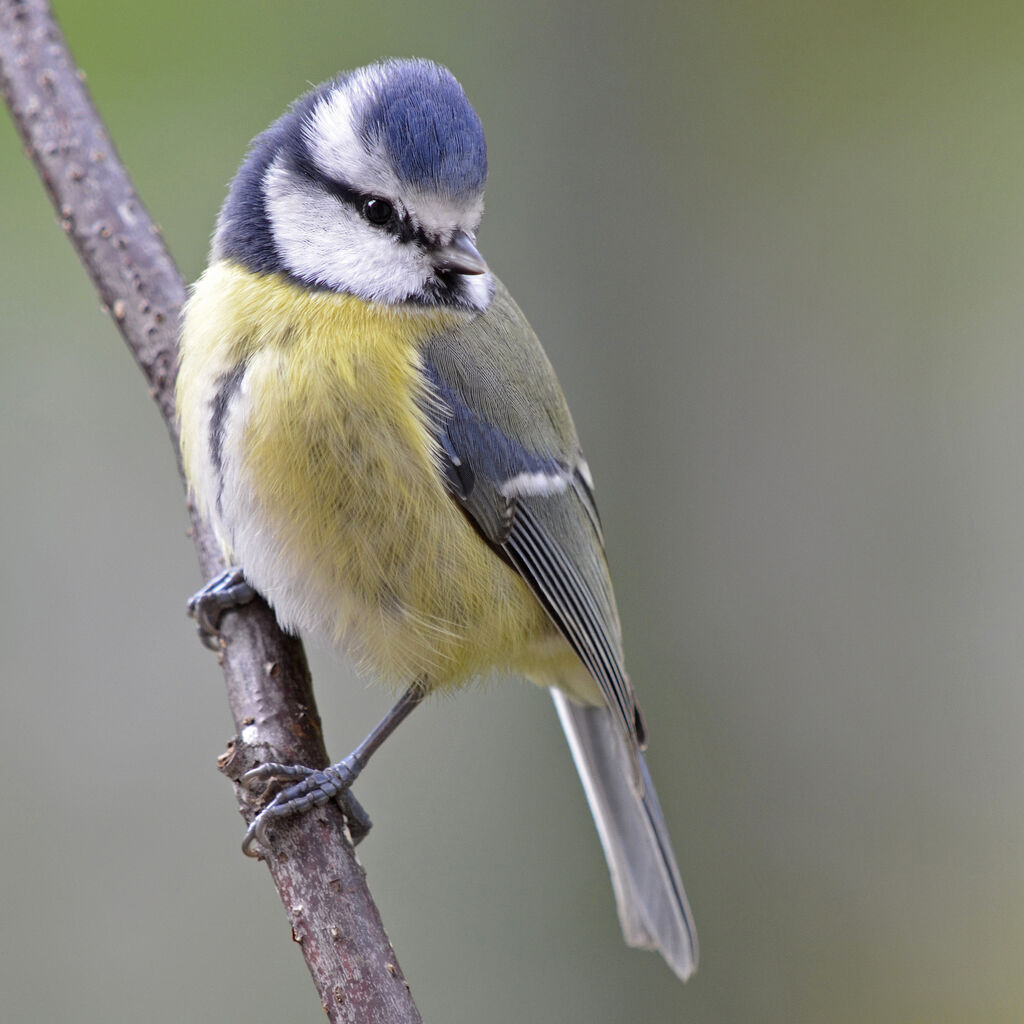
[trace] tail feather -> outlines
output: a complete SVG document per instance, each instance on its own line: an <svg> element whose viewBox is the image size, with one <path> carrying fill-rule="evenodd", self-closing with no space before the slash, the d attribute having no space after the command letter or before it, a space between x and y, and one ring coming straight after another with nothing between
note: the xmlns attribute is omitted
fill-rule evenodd
<svg viewBox="0 0 1024 1024"><path fill-rule="evenodd" d="M631 946L659 951L673 971L685 982L695 969L699 958L696 933L655 789L641 754L640 763L644 787L642 796L634 787L634 759L608 707L577 706L562 691L550 690L587 797L607 861L625 942Z"/></svg>

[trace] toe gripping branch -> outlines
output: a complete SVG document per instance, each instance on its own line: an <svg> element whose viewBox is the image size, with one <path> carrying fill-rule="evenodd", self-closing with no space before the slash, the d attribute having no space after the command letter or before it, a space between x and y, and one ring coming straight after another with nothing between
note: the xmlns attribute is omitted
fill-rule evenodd
<svg viewBox="0 0 1024 1024"><path fill-rule="evenodd" d="M255 841L264 851L270 848L268 828L282 818L305 813L332 800L337 803L345 817L353 845L358 845L370 830L372 823L367 813L351 791L351 787L363 767L352 754L337 764L321 770L312 769L305 766L266 763L244 774L238 782L246 789L264 794L277 785L295 783L278 791L251 823L242 842L242 850L248 856L256 857L260 854L252 848Z"/></svg>
<svg viewBox="0 0 1024 1024"><path fill-rule="evenodd" d="M267 763L246 772L239 781L244 788L265 795L273 788L283 785L251 823L242 842L242 851L249 856L258 856L252 845L257 842L264 852L270 848L269 828L280 819L304 813L334 800L344 814L353 845L357 845L370 831L371 821L366 811L351 792L351 787L375 751L424 698L427 689L418 681L408 689L381 721L348 757L334 765L323 769L313 769L305 766Z"/></svg>
<svg viewBox="0 0 1024 1024"><path fill-rule="evenodd" d="M219 650L219 619L225 611L237 608L252 601L256 595L254 588L246 581L241 567L233 566L211 580L199 591L190 598L188 604L188 614L195 619L200 639L205 646L213 650Z"/></svg>

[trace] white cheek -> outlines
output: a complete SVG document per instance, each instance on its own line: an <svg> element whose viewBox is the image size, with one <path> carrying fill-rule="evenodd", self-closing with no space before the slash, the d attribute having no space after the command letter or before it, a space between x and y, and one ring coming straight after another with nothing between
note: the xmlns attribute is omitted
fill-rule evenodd
<svg viewBox="0 0 1024 1024"><path fill-rule="evenodd" d="M276 160L267 171L264 181L266 207L272 233L278 252L289 271L302 280L318 286L351 293L368 300L389 303L400 302L423 287L431 271L416 247L401 244L393 235L367 224L358 213L322 189L297 180Z"/></svg>

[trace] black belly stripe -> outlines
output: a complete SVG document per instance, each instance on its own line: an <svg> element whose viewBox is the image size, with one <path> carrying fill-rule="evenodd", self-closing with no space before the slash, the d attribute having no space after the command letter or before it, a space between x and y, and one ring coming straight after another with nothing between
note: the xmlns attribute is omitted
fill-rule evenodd
<svg viewBox="0 0 1024 1024"><path fill-rule="evenodd" d="M231 401L238 392L246 370L246 364L243 362L221 377L212 404L209 432L209 440L211 460L217 480L216 508L219 515L222 511L223 471L224 424Z"/></svg>

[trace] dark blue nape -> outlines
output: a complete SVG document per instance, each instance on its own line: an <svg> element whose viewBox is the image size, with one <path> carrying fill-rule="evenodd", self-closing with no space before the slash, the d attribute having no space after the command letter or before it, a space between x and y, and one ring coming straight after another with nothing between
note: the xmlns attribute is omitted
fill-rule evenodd
<svg viewBox="0 0 1024 1024"><path fill-rule="evenodd" d="M267 170L276 156L282 153L294 156L305 151L301 128L326 87L321 86L296 100L285 114L252 141L249 151L233 181L220 213L213 254L220 258L235 259L254 272L267 273L279 272L285 269L274 244L265 205L262 183Z"/></svg>
<svg viewBox="0 0 1024 1024"><path fill-rule="evenodd" d="M360 131L367 143L381 143L402 183L451 198L468 197L483 191L487 173L486 145L481 122L456 79L447 69L426 60L387 61L380 67L384 80L379 91L360 112L362 120Z"/></svg>

